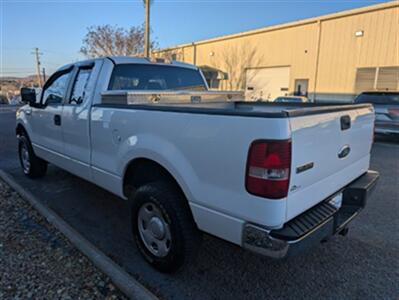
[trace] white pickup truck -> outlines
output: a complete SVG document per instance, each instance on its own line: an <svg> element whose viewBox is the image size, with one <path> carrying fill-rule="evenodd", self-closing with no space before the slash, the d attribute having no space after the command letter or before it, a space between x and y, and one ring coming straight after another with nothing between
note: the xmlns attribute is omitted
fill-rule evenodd
<svg viewBox="0 0 399 300"><path fill-rule="evenodd" d="M311 103L268 103L239 101L237 93L208 91L206 81L197 67L177 62L153 61L144 58L108 57L71 64L61 68L48 79L40 96L36 97L34 91L26 88L21 90L22 98L27 104L17 112L16 134L19 140L19 155L23 172L31 178L44 176L48 162L90 181L130 202L133 237L140 252L151 265L163 272L174 272L196 252L201 236L200 232L205 232L258 253L275 258L283 258L315 245L336 233L346 234L349 223L365 205L366 199L378 177L378 172L369 171L370 154L373 138L374 111L371 105L323 105Z"/></svg>

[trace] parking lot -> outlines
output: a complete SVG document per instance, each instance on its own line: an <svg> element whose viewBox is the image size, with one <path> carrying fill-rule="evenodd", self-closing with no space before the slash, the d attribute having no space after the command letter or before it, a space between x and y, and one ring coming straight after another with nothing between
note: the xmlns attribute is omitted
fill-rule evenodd
<svg viewBox="0 0 399 300"><path fill-rule="evenodd" d="M142 259L131 240L128 211L125 202L96 186L51 165L45 178L37 180L26 179L20 170L16 151L17 145L14 133L15 110L0 110L0 168L7 172L19 183L64 218L67 222L148 288L162 299L279 299L285 298L328 299L397 299L399 294L399 220L398 215L399 203L399 142L380 137L373 146L371 168L380 172L381 178L365 210L352 224L349 234L345 238L338 236L307 253L284 261L276 261L247 252L238 247L209 236L205 236L197 261L174 276L161 274L150 268Z"/></svg>

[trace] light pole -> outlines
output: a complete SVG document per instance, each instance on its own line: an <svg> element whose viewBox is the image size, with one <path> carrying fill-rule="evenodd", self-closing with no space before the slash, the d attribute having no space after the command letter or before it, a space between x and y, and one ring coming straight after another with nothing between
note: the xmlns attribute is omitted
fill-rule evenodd
<svg viewBox="0 0 399 300"><path fill-rule="evenodd" d="M150 57L150 0L142 0L144 1L145 9L145 27L144 46L144 53L145 57Z"/></svg>
<svg viewBox="0 0 399 300"><path fill-rule="evenodd" d="M43 54L39 52L39 48L34 48L34 52L31 54L35 54L36 59L36 63L37 77L39 87L42 87L42 78L40 74L40 66L41 64L40 59L40 55Z"/></svg>

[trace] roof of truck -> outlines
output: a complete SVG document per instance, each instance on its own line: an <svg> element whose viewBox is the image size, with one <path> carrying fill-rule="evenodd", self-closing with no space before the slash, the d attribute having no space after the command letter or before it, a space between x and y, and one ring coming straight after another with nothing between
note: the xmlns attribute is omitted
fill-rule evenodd
<svg viewBox="0 0 399 300"><path fill-rule="evenodd" d="M108 56L107 58L112 60L115 64L152 64L171 65L188 68L194 69L198 69L199 68L194 65L190 64L176 61L169 61L162 59L158 59L157 57L157 61L143 57L120 56Z"/></svg>
<svg viewBox="0 0 399 300"><path fill-rule="evenodd" d="M144 64L165 65L169 65L193 69L197 70L199 68L196 66L191 64L175 61L169 61L161 59L157 59L157 61L150 59L142 57L124 56L109 56L107 57L102 57L93 59L89 59L80 61L62 66L56 71L61 71L70 68L74 65L85 65L90 64L97 60L102 60L107 59L111 60L115 64Z"/></svg>

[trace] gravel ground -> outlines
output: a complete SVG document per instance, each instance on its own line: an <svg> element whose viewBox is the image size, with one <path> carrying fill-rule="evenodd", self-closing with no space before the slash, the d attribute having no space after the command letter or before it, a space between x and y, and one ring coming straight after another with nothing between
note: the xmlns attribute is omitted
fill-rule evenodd
<svg viewBox="0 0 399 300"><path fill-rule="evenodd" d="M42 217L14 191L0 179L0 299L29 299L33 298L48 299L126 299L120 291L110 282L109 278L94 267L90 261L71 245L68 240Z"/></svg>

